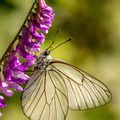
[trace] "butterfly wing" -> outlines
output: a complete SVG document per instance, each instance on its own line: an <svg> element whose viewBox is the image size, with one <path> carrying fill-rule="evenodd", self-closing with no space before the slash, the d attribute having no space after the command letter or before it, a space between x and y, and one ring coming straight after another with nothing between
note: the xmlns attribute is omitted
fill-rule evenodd
<svg viewBox="0 0 120 120"><path fill-rule="evenodd" d="M65 85L67 89L67 94L69 106L69 108L74 109L83 110L92 108L101 106L109 102L110 101L112 96L110 91L109 90L106 86L105 84L104 84L100 81L95 78L82 70L62 61L58 60L51 60L51 64L52 68L51 71L56 72L59 77L56 78L59 78L59 81L62 80L65 82Z"/></svg>
<svg viewBox="0 0 120 120"><path fill-rule="evenodd" d="M107 103L111 100L111 94L108 88L101 82L95 78L83 71L71 65L60 60L55 59L51 59L49 60L50 64L46 69L45 71L41 72L38 70L34 71L34 72L27 84L24 90L22 98L22 104L23 110L26 116L32 120L65 120L66 116L67 116L68 108L80 110L83 110L101 106Z"/></svg>
<svg viewBox="0 0 120 120"><path fill-rule="evenodd" d="M26 116L32 120L65 120L66 115L67 117L68 106L68 102L67 98L65 94L66 93L62 87L62 91L60 87L56 87L55 85L58 81L59 83L58 79L55 78L51 78L51 75L53 75L49 72L43 71L45 72L41 72L38 70L36 70L31 77L31 78L28 82L24 90L22 97L22 107L24 112ZM54 82L53 80L54 79Z"/></svg>

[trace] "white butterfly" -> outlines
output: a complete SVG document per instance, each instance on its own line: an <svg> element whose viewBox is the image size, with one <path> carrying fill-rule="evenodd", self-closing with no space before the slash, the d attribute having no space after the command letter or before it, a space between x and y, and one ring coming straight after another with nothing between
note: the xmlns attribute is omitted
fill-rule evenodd
<svg viewBox="0 0 120 120"><path fill-rule="evenodd" d="M68 112L68 109L83 110L84 110L101 106L107 103L111 100L111 93L107 87L101 82L92 76L80 69L69 64L58 59L55 59L50 56L50 52L49 50L45 50L41 55L34 70L33 74L27 84L24 90L22 97L22 107L24 112L26 116L32 120L65 120Z"/></svg>

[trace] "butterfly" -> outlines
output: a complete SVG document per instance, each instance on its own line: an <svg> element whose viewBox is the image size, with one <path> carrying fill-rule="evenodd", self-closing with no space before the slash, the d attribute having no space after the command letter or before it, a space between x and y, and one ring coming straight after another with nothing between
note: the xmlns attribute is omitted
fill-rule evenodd
<svg viewBox="0 0 120 120"><path fill-rule="evenodd" d="M31 77L26 86L22 95L22 108L24 112L24 113L29 119L34 120L65 120L68 112L68 109L81 110L85 110L101 106L107 103L111 100L112 96L110 91L105 84L100 81L99 80L80 69L68 63L50 56L51 51L47 49L43 51L43 52L37 61L34 71Z"/></svg>

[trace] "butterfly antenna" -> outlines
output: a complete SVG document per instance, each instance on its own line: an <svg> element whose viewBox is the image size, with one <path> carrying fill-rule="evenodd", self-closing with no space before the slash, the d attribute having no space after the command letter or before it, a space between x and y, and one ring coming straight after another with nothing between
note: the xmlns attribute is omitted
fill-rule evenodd
<svg viewBox="0 0 120 120"><path fill-rule="evenodd" d="M47 51L49 48L50 50L50 52L55 42L56 37L58 32L60 31L58 29L55 34L54 38L51 45L47 48ZM51 48L51 49L50 49L50 48Z"/></svg>
<svg viewBox="0 0 120 120"><path fill-rule="evenodd" d="M71 38L63 42L51 50L50 52L54 50L60 46L72 40Z"/></svg>

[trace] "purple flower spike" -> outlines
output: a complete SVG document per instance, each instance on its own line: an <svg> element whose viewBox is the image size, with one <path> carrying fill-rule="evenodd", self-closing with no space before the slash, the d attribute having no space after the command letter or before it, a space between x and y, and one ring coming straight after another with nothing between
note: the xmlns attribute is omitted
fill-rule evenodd
<svg viewBox="0 0 120 120"><path fill-rule="evenodd" d="M22 29L17 37L18 42L16 46L13 47L12 48L10 43L10 46L8 47L11 47L8 52L7 53L7 54L5 52L5 56L7 55L7 57L5 57L4 62L3 60L4 65L0 72L3 73L4 80L1 80L1 75L0 78L0 92L7 96L11 96L14 94L12 90L19 91L17 92L21 92L23 91L23 87L22 89L21 85L26 83L29 79L30 78L26 73L27 70L34 65L38 57L36 53L37 52L39 52L41 47L41 44L43 44L45 40L45 33L48 33L49 28L51 27L54 16L55 15L52 8L47 5L44 0L38 0L37 5L37 7L33 13L32 11L29 17L29 21L28 19L26 20L27 22L23 24ZM4 101L4 96L3 98L0 94L0 108L3 108L7 106L5 102ZM2 113L1 112L0 115L0 119L2 115ZM13 40L12 44L14 44L14 42Z"/></svg>

